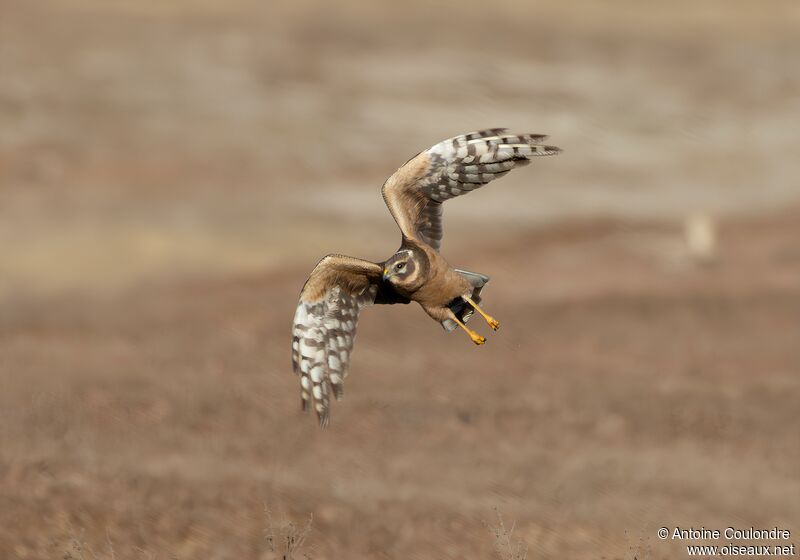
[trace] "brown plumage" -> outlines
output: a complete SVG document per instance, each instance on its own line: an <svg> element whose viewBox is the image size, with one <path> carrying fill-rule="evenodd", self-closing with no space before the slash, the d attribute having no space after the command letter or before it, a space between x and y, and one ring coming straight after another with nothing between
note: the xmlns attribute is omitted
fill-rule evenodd
<svg viewBox="0 0 800 560"><path fill-rule="evenodd" d="M300 377L303 410L313 404L321 425L327 425L330 417L330 392L339 400L343 394L343 381L347 374L360 310L368 305L416 302L449 332L460 326L476 344L483 344L486 339L464 325L476 310L495 331L500 324L479 307L483 287L489 280L488 276L452 268L439 253L442 237L442 205L444 201L476 189L514 169L529 164L531 157L558 154L559 148L540 144L547 137L533 134L518 135L506 134L505 129L489 129L458 136L441 142L411 159L391 176L382 187L382 195L402 234L401 248L382 264L340 255L328 255L318 263L302 290L293 325L292 359L294 370Z"/></svg>

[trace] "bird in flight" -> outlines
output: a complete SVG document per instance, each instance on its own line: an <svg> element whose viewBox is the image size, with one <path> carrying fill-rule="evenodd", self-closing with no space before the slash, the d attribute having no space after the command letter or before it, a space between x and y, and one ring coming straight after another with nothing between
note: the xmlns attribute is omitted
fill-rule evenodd
<svg viewBox="0 0 800 560"><path fill-rule="evenodd" d="M481 187L515 168L529 164L532 157L559 154L559 148L542 144L547 136L535 134L509 134L502 127L469 133L445 140L418 154L397 170L382 186L382 196L402 235L401 245L397 252L381 264L337 254L326 255L316 266L302 289L293 324L292 354L293 368L300 378L303 411L313 406L321 426L326 426L330 419L330 394L340 401L343 395L343 380L347 376L360 310L369 305L417 302L430 317L441 324L448 333L461 327L475 344L482 345L486 339L465 325L476 311L494 331L499 328L499 322L479 307L483 287L490 279L485 275L451 267L439 252L443 233L442 222L443 202Z"/></svg>

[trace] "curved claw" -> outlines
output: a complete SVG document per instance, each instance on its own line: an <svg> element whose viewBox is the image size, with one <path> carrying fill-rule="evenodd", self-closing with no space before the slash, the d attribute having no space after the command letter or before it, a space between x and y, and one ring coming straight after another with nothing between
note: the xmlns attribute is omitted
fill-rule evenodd
<svg viewBox="0 0 800 560"><path fill-rule="evenodd" d="M485 337L473 332L470 336L474 344L479 345L484 345L486 341Z"/></svg>

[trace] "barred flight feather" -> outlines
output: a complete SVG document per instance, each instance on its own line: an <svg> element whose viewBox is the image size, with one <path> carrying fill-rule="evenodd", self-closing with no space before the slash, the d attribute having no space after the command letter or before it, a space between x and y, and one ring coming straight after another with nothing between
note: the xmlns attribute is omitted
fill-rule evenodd
<svg viewBox="0 0 800 560"><path fill-rule="evenodd" d="M330 416L330 392L339 401L343 395L343 382L347 374L355 337L360 309L374 303L377 292L377 284L370 284L360 293L349 293L341 286L333 286L319 302L309 302L301 299L295 313L293 332L293 369L300 376L302 409L307 410L312 406L322 426L327 426Z"/></svg>
<svg viewBox="0 0 800 560"><path fill-rule="evenodd" d="M506 174L514 168L529 164L531 157L559 154L559 147L540 145L548 136L537 134L505 135L505 129L490 129L459 136L436 144L426 152L429 161L427 171L420 183L420 189L427 197L437 202L441 202L476 189Z"/></svg>
<svg viewBox="0 0 800 560"><path fill-rule="evenodd" d="M443 234L441 204L445 201L472 191L505 175L513 169L527 165L533 157L554 155L560 152L559 148L542 144L548 136L540 134L507 134L505 128L494 128L464 134L438 143L410 160L388 179L383 188L382 193L389 209L405 237L417 240L439 251Z"/></svg>

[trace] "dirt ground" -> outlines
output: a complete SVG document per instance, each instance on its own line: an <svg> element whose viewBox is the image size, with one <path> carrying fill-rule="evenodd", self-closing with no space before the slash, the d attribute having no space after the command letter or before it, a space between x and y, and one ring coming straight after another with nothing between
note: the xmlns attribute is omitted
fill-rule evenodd
<svg viewBox="0 0 800 560"><path fill-rule="evenodd" d="M197 3L5 2L0 9L0 558L87 558L270 559L268 527L314 516L305 551L314 559L491 559L496 510L530 548L528 558L685 558L683 545L655 537L658 527L786 527L800 547L800 218L800 71L800 10L795 2L511 3L409 3L403 10L375 3ZM384 178L415 152L447 136L488 125L549 134L566 152L447 205L443 251L453 265L490 274L484 305L503 325L479 348L461 333L447 334L414 304L364 311L344 401L335 403L329 430L300 412L298 382L290 368L289 332L298 292L318 257L333 251L379 260L393 253L399 238L377 192ZM686 223L704 215L719 239L711 260L699 260L687 242Z"/></svg>

